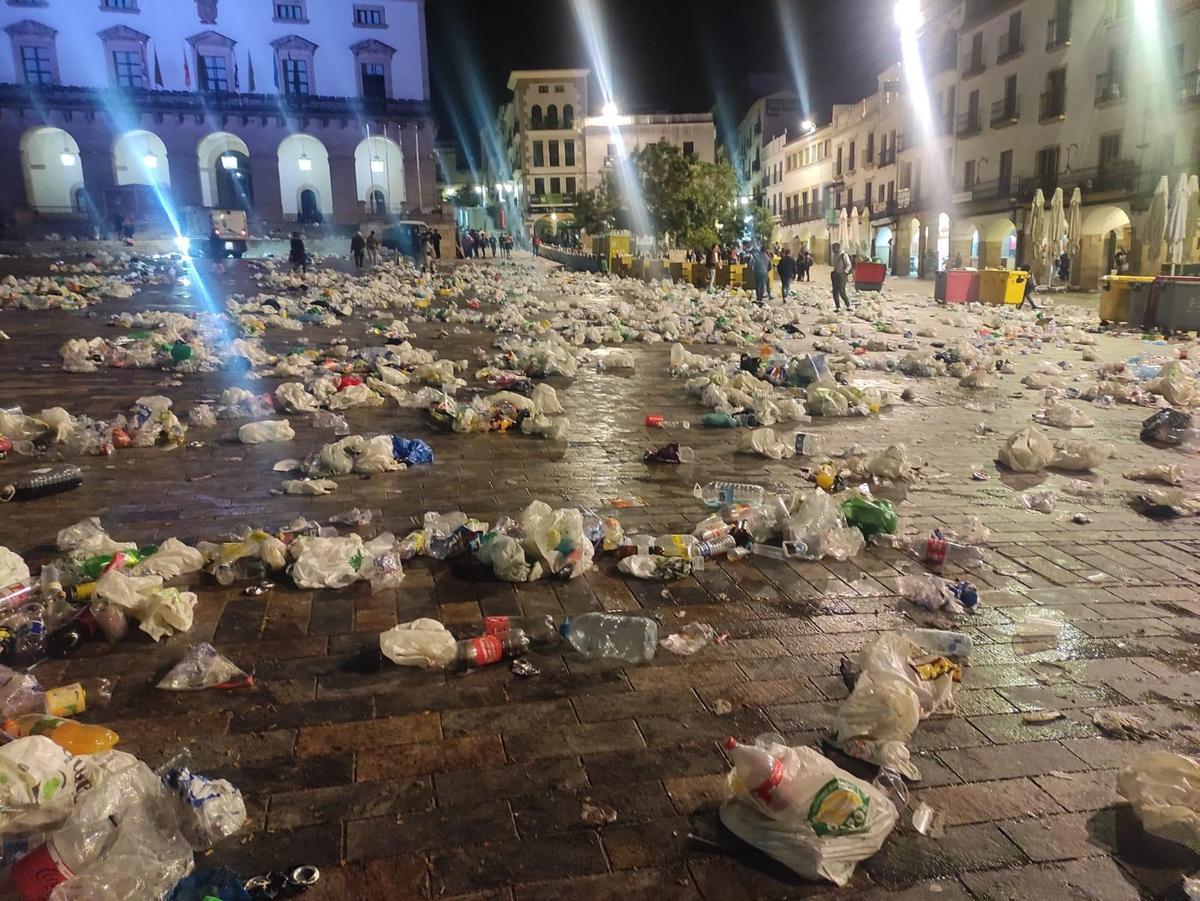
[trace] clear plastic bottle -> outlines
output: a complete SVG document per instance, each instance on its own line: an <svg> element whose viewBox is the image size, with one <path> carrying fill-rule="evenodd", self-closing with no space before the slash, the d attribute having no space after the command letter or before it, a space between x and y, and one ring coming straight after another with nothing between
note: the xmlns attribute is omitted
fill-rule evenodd
<svg viewBox="0 0 1200 901"><path fill-rule="evenodd" d="M690 559L698 555L697 549L699 542L693 536L684 534L669 534L656 538L653 545L663 556L676 557Z"/></svg>
<svg viewBox="0 0 1200 901"><path fill-rule="evenodd" d="M484 618L485 634L496 635L512 631L520 631L528 637L531 643L540 644L558 644L561 640L561 635L550 614L538 616L489 616Z"/></svg>
<svg viewBox="0 0 1200 901"><path fill-rule="evenodd" d="M793 805L787 791L788 782L785 778L783 761L757 745L744 745L732 737L728 737L724 747L731 760L737 778L745 787L748 793L753 795L770 810L779 813Z"/></svg>
<svg viewBox="0 0 1200 901"><path fill-rule="evenodd" d="M904 634L923 649L934 654L964 658L969 657L973 647L973 641L969 635L960 632L927 628L905 630Z"/></svg>
<svg viewBox="0 0 1200 901"><path fill-rule="evenodd" d="M566 619L560 630L565 639L578 653L589 658L611 658L633 663L642 663L653 659L658 641L658 625L655 620L644 617L593 612Z"/></svg>
<svg viewBox="0 0 1200 901"><path fill-rule="evenodd" d="M944 537L940 530L935 529L928 538L917 538L908 540L905 544L905 549L910 555L935 568L949 562L961 565L978 564L984 560L984 552L983 548Z"/></svg>
<svg viewBox="0 0 1200 901"><path fill-rule="evenodd" d="M694 487L694 496L700 499L710 508L715 508L732 503L746 503L754 505L763 503L765 491L762 486L743 483L737 483L721 481L711 481L702 486L698 484Z"/></svg>
<svg viewBox="0 0 1200 901"><path fill-rule="evenodd" d="M646 427L666 429L676 429L689 430L691 425L689 420L668 420L660 415L650 414L645 417L644 424Z"/></svg>
<svg viewBox="0 0 1200 901"><path fill-rule="evenodd" d="M713 541L730 533L730 525L724 521L719 514L710 514L694 526L692 535L703 541Z"/></svg>
<svg viewBox="0 0 1200 901"><path fill-rule="evenodd" d="M456 656L454 664L455 669L472 669L490 665L505 659L519 656L529 650L530 644L529 638L520 630L509 631L460 641L456 643Z"/></svg>
<svg viewBox="0 0 1200 901"><path fill-rule="evenodd" d="M726 534L720 537L705 541L700 541L696 546L696 552L700 557L709 558L721 556L726 554L737 546L736 540L732 534Z"/></svg>
<svg viewBox="0 0 1200 901"><path fill-rule="evenodd" d="M48 472L24 477L0 488L0 501L29 500L75 488L82 484L83 474L81 467L73 465L58 466Z"/></svg>
<svg viewBox="0 0 1200 901"><path fill-rule="evenodd" d="M17 661L27 665L35 663L44 657L46 637L45 620L45 610L42 604L32 601L22 607L16 617L18 623L14 631L14 654Z"/></svg>
<svg viewBox="0 0 1200 901"><path fill-rule="evenodd" d="M224 586L232 585L235 581L254 580L260 580L266 577L268 569L265 563L257 557L248 556L239 558L231 563L217 563L212 571L217 582Z"/></svg>

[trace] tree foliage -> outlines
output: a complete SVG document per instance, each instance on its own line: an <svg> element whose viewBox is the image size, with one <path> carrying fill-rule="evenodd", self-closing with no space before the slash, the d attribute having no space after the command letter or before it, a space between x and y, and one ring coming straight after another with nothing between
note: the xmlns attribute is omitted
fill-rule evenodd
<svg viewBox="0 0 1200 901"><path fill-rule="evenodd" d="M752 209L750 214L752 218L750 229L755 239L764 246L769 247L772 241L776 227L775 220L770 210L764 206L758 205Z"/></svg>
<svg viewBox="0 0 1200 901"><path fill-rule="evenodd" d="M477 192L473 186L464 184L459 186L455 192L451 195L449 201L453 206L461 208L470 208L482 206L482 200L481 195Z"/></svg>

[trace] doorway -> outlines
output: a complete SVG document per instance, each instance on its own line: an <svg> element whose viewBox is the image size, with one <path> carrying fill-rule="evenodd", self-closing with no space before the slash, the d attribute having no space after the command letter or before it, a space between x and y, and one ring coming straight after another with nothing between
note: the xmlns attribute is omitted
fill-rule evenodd
<svg viewBox="0 0 1200 901"><path fill-rule="evenodd" d="M216 159L216 175L218 207L222 209L236 209L246 211L253 210L253 188L248 156L236 150L226 150Z"/></svg>
<svg viewBox="0 0 1200 901"><path fill-rule="evenodd" d="M320 221L320 216L318 200L316 192L312 189L306 188L300 193L300 208L299 219L303 222L315 223Z"/></svg>

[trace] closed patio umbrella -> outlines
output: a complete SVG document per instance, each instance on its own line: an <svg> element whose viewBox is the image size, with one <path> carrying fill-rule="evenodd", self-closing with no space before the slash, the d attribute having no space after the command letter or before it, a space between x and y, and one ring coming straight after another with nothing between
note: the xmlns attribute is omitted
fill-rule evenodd
<svg viewBox="0 0 1200 901"><path fill-rule="evenodd" d="M854 207L849 218L848 233L848 245L847 249L851 254L861 255L862 249L860 214L858 209Z"/></svg>
<svg viewBox="0 0 1200 901"><path fill-rule="evenodd" d="M1185 258L1185 243L1188 231L1188 215L1190 204L1190 178L1184 173L1180 173L1175 192L1172 195L1165 225L1165 235L1171 267L1170 272L1174 275L1177 264Z"/></svg>
<svg viewBox="0 0 1200 901"><path fill-rule="evenodd" d="M1067 228L1066 217L1064 211L1064 201L1062 187L1057 187L1052 195L1051 206L1046 225L1046 255L1048 270L1048 284L1052 284L1056 269L1055 260L1062 250L1062 244Z"/></svg>
<svg viewBox="0 0 1200 901"><path fill-rule="evenodd" d="M842 250L848 250L849 239L848 218L847 214L844 208L838 210L838 220L836 234L836 242L841 245Z"/></svg>
<svg viewBox="0 0 1200 901"><path fill-rule="evenodd" d="M1168 178L1164 174L1160 179L1152 197L1149 209L1146 213L1144 231L1142 238L1143 252L1143 260L1152 260L1157 261L1161 258L1162 246L1166 230L1169 192ZM1143 266L1143 275L1149 267Z"/></svg>
<svg viewBox="0 0 1200 901"><path fill-rule="evenodd" d="M1039 187L1035 192L1031 206L1029 219L1026 225L1028 244L1026 258L1031 261L1042 259L1044 255L1042 245L1045 239L1045 203L1043 191Z"/></svg>
<svg viewBox="0 0 1200 901"><path fill-rule="evenodd" d="M1082 203L1080 187L1076 187L1072 195L1067 215L1067 251L1071 259L1072 282L1078 285L1078 262L1081 250L1082 234Z"/></svg>
<svg viewBox="0 0 1200 901"><path fill-rule="evenodd" d="M1185 238L1184 261L1193 262L1196 251L1197 231L1200 226L1200 176L1192 175L1189 184L1189 212L1187 218L1187 230Z"/></svg>

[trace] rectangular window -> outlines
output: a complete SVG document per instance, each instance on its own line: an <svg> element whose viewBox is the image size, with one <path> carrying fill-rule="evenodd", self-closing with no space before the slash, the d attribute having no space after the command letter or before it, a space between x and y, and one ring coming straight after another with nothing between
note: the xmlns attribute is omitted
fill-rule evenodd
<svg viewBox="0 0 1200 901"><path fill-rule="evenodd" d="M614 160L617 156L617 147L615 143L610 143L606 145L606 155L610 160Z"/></svg>
<svg viewBox="0 0 1200 901"><path fill-rule="evenodd" d="M384 9L380 7L354 6L354 23L356 26L385 27Z"/></svg>
<svg viewBox="0 0 1200 901"><path fill-rule="evenodd" d="M576 186L577 184L575 176L568 176L565 180L566 195L574 195L576 192Z"/></svg>
<svg viewBox="0 0 1200 901"><path fill-rule="evenodd" d="M874 161L874 142L875 137L873 132L868 133L866 149L866 160L869 164Z"/></svg>
<svg viewBox="0 0 1200 901"><path fill-rule="evenodd" d="M285 93L293 95L309 95L310 87L307 60L301 59L283 59L283 65L284 83Z"/></svg>
<svg viewBox="0 0 1200 901"><path fill-rule="evenodd" d="M560 165L560 158L559 141L550 141L548 146L549 150L549 162L550 166L555 167Z"/></svg>
<svg viewBox="0 0 1200 901"><path fill-rule="evenodd" d="M907 188L911 185L912 173L912 169L911 162L906 162L901 163L899 178L899 182L901 189Z"/></svg>
<svg viewBox="0 0 1200 901"><path fill-rule="evenodd" d="M963 165L963 182L962 187L964 191L972 191L975 185L976 160L966 160Z"/></svg>
<svg viewBox="0 0 1200 901"><path fill-rule="evenodd" d="M889 181L888 186L888 191L887 198L888 202L893 202L895 198L895 181Z"/></svg>
<svg viewBox="0 0 1200 901"><path fill-rule="evenodd" d="M545 179L540 177L538 178L534 178L534 193L537 197L545 194Z"/></svg>
<svg viewBox="0 0 1200 901"><path fill-rule="evenodd" d="M854 203L853 199L854 195L853 189L852 187L847 189L846 199L846 203L847 207L853 207Z"/></svg>
<svg viewBox="0 0 1200 901"><path fill-rule="evenodd" d="M541 141L534 141L532 146L533 160L533 166L538 167L545 167L545 156L544 143Z"/></svg>
<svg viewBox="0 0 1200 901"><path fill-rule="evenodd" d="M23 69L26 83L48 85L53 84L53 75L51 67L50 48L38 46L22 46L20 49Z"/></svg>
<svg viewBox="0 0 1200 901"><path fill-rule="evenodd" d="M1116 132L1101 136L1099 148L1099 165L1103 166L1120 158L1121 144L1121 132Z"/></svg>
<svg viewBox="0 0 1200 901"><path fill-rule="evenodd" d="M384 63L361 63L362 92L364 97L381 99L386 97L386 80Z"/></svg>
<svg viewBox="0 0 1200 901"><path fill-rule="evenodd" d="M1013 167L1013 152L1011 149L1001 152L999 162L998 187L998 194L1003 195L1008 194L1011 190L1011 186Z"/></svg>
<svg viewBox="0 0 1200 901"><path fill-rule="evenodd" d="M227 67L227 62L225 56L214 56L201 55L199 59L200 81L201 89L210 92L226 92L230 89Z"/></svg>
<svg viewBox="0 0 1200 901"><path fill-rule="evenodd" d="M557 195L561 193L561 179L558 177L551 177L549 181L550 187L550 193L553 195Z"/></svg>
<svg viewBox="0 0 1200 901"><path fill-rule="evenodd" d="M564 153L564 164L567 166L575 166L575 144L574 140L569 139L563 141Z"/></svg>
<svg viewBox="0 0 1200 901"><path fill-rule="evenodd" d="M565 92L565 86L557 83L554 87L554 93L559 94Z"/></svg>
<svg viewBox="0 0 1200 901"><path fill-rule="evenodd" d="M690 157L695 155L694 141L683 141L683 153L685 157Z"/></svg>
<svg viewBox="0 0 1200 901"><path fill-rule="evenodd" d="M126 88L145 88L145 83L143 72L141 53L137 51L115 50L113 54L114 70L117 85Z"/></svg>
<svg viewBox="0 0 1200 901"><path fill-rule="evenodd" d="M537 85L537 92L540 94L549 94L550 90L548 85Z"/></svg>
<svg viewBox="0 0 1200 901"><path fill-rule="evenodd" d="M274 6L275 14L274 19L282 21L306 21L307 17L304 3L296 2L276 2Z"/></svg>
<svg viewBox="0 0 1200 901"><path fill-rule="evenodd" d="M873 186L871 182L867 182L865 186L865 203L869 208L873 201Z"/></svg>
<svg viewBox="0 0 1200 901"><path fill-rule="evenodd" d="M848 168L850 171L854 171L856 167L856 141L851 141L849 145L848 160Z"/></svg>
<svg viewBox="0 0 1200 901"><path fill-rule="evenodd" d="M137 0L102 0L101 8L105 9L122 10L130 10L135 11L138 9L137 4Z"/></svg>

